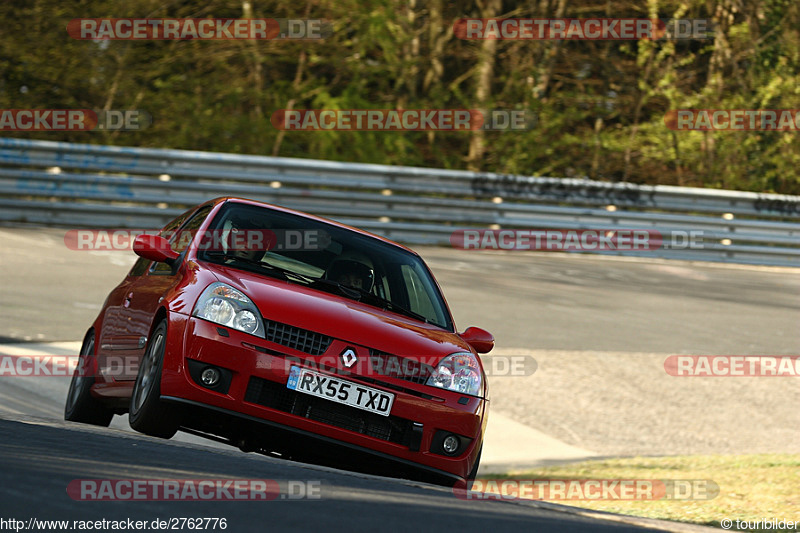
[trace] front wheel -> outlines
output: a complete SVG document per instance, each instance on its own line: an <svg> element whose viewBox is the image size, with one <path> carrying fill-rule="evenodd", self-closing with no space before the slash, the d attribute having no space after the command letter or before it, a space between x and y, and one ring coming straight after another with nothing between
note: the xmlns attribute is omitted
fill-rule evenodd
<svg viewBox="0 0 800 533"><path fill-rule="evenodd" d="M158 324L153 333L141 362L131 398L129 410L129 424L135 430L148 435L169 439L177 433L178 425L172 409L160 401L160 387L166 343L167 323L166 319Z"/></svg>
<svg viewBox="0 0 800 533"><path fill-rule="evenodd" d="M476 479L480 464L482 453L483 444L481 448L471 471L467 477L467 481L473 481Z"/></svg>
<svg viewBox="0 0 800 533"><path fill-rule="evenodd" d="M79 360L71 381L65 404L64 420L108 427L113 417L113 412L108 409L98 400L92 396L90 391L95 382L96 360L94 352L95 340L94 332L90 332L86 337L81 348Z"/></svg>

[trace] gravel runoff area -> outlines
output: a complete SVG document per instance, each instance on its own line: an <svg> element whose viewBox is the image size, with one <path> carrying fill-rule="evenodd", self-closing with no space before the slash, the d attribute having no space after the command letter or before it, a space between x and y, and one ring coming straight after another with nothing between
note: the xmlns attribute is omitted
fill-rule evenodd
<svg viewBox="0 0 800 533"><path fill-rule="evenodd" d="M489 355L531 355L537 360L538 368L533 375L525 377L496 376L490 379L492 409L568 444L590 450L603 456L774 453L800 453L800 377L739 377L735 378L677 377L668 375L663 367L667 354L513 349L499 347Z"/></svg>

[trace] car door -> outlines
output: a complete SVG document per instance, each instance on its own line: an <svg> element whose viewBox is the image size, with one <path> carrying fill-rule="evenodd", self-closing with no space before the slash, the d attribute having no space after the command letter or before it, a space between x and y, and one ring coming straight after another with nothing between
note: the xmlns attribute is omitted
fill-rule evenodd
<svg viewBox="0 0 800 533"><path fill-rule="evenodd" d="M145 350L151 324L162 295L178 281L178 266L184 257L181 256L174 267L140 258L122 283L110 294L103 320L102 329L98 345L98 364L103 375L112 377L117 381L126 381L135 380L140 359ZM190 218L193 209L172 220L159 234L170 240L171 247L182 254L188 246L189 240L180 238L191 221L200 224L205 217L200 211ZM207 215L209 208L202 211Z"/></svg>

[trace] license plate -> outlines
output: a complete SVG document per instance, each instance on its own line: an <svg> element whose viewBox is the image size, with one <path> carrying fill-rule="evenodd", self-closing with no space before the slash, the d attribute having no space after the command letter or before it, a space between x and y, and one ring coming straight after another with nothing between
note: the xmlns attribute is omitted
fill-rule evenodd
<svg viewBox="0 0 800 533"><path fill-rule="evenodd" d="M318 397L357 408L384 416L389 416L395 395L373 388L292 365L287 383L287 388L306 394Z"/></svg>

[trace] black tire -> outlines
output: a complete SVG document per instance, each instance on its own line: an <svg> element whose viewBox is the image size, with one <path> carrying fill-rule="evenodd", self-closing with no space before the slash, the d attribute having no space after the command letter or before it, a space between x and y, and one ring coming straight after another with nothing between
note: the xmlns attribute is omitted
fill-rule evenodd
<svg viewBox="0 0 800 533"><path fill-rule="evenodd" d="M160 400L160 388L166 342L167 323L164 319L155 329L148 344L141 362L131 397L129 411L129 423L134 430L152 436L168 439L174 436L178 428L178 424L173 410Z"/></svg>
<svg viewBox="0 0 800 533"><path fill-rule="evenodd" d="M113 417L113 412L107 408L98 400L91 396L90 390L95 382L96 359L94 352L95 340L93 331L86 336L81 348L79 361L72 378L65 403L64 420L108 427Z"/></svg>
<svg viewBox="0 0 800 533"><path fill-rule="evenodd" d="M468 482L476 479L480 464L482 452L483 445L482 445L478 455L476 461L466 479Z"/></svg>

